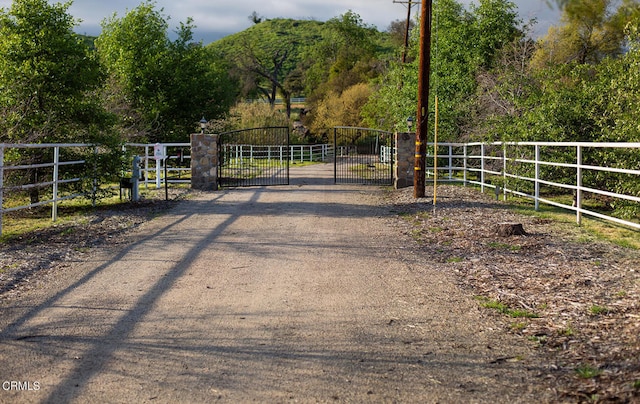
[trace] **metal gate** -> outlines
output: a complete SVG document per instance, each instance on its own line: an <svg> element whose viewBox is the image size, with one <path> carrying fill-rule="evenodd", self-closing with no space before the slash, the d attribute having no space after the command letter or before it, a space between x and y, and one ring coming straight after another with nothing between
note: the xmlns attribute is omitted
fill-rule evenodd
<svg viewBox="0 0 640 404"><path fill-rule="evenodd" d="M220 134L218 143L219 151L219 186L224 187L238 187L284 185L289 185L289 163L290 159L289 136L289 127L270 127L239 130Z"/></svg>
<svg viewBox="0 0 640 404"><path fill-rule="evenodd" d="M334 127L334 148L335 152L334 169L334 183L350 183L372 185L393 185L394 133L379 130L349 127Z"/></svg>

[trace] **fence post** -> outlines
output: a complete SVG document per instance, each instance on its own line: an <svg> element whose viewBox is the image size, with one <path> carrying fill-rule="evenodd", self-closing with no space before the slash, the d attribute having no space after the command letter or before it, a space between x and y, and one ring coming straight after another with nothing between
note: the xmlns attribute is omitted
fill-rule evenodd
<svg viewBox="0 0 640 404"><path fill-rule="evenodd" d="M54 155L53 178L53 192L52 215L52 221L56 221L57 219L58 191L59 163L59 146L54 146Z"/></svg>
<svg viewBox="0 0 640 404"><path fill-rule="evenodd" d="M95 207L97 203L98 180L98 156L99 150L98 146L95 146L93 152L94 150L94 168L92 186L92 197L91 195L92 203L92 207ZM125 148L123 144L123 152Z"/></svg>
<svg viewBox="0 0 640 404"><path fill-rule="evenodd" d="M540 198L540 145L535 145L535 175L534 192L535 210L539 212Z"/></svg>
<svg viewBox="0 0 640 404"><path fill-rule="evenodd" d="M481 144L481 169L480 167L481 175L481 192L484 193L485 189L485 144Z"/></svg>
<svg viewBox="0 0 640 404"><path fill-rule="evenodd" d="M449 180L451 181L453 177L453 146L451 145L449 145Z"/></svg>
<svg viewBox="0 0 640 404"><path fill-rule="evenodd" d="M146 144L145 149L145 161L144 174L145 188L149 189L149 160L150 152L149 154L150 146Z"/></svg>
<svg viewBox="0 0 640 404"><path fill-rule="evenodd" d="M333 134L334 154L334 183L337 183L337 152L336 148L338 148L337 141L337 128L333 128Z"/></svg>
<svg viewBox="0 0 640 404"><path fill-rule="evenodd" d="M577 224L581 226L582 212L582 167L582 146L578 145L577 148L577 177L576 202L575 200L576 206L576 212L577 212L576 216Z"/></svg>
<svg viewBox="0 0 640 404"><path fill-rule="evenodd" d="M468 149L466 143L463 147L463 156L464 154L463 163L463 183L466 188L467 185L467 179L468 159Z"/></svg>
<svg viewBox="0 0 640 404"><path fill-rule="evenodd" d="M507 147L507 143L503 143L503 200L507 201Z"/></svg>
<svg viewBox="0 0 640 404"><path fill-rule="evenodd" d="M4 143L0 145L0 235L2 235L3 210L3 204L4 174Z"/></svg>
<svg viewBox="0 0 640 404"><path fill-rule="evenodd" d="M160 189L161 187L161 160L159 159L155 159L155 177L156 175L155 181L156 185L156 189Z"/></svg>

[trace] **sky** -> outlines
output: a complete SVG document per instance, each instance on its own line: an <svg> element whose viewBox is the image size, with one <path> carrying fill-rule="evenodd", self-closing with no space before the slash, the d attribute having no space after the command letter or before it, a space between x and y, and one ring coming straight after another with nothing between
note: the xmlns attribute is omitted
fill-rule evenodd
<svg viewBox="0 0 640 404"><path fill-rule="evenodd" d="M360 15L365 23L377 26L379 30L386 30L392 21L406 18L406 5L389 0L200 0L155 0L156 10L163 9L163 14L169 18L169 26L174 30L189 17L193 18L195 26L194 39L207 44L229 34L238 32L252 26L249 17L254 11L260 16L266 18L280 18L309 19L324 21L341 15L350 10ZM82 21L75 31L81 34L100 35L100 22L116 13L122 18L128 10L135 9L143 0L74 0L68 11L72 16ZM525 20L536 18L538 23L532 34L535 37L545 34L550 25L558 21L560 12L549 8L544 0L515 0L514 3L518 6L521 17ZM12 0L0 0L0 7L7 8L11 6ZM459 0L466 5L473 0ZM419 11L414 7L413 15ZM57 3L57 0L50 0L51 3Z"/></svg>

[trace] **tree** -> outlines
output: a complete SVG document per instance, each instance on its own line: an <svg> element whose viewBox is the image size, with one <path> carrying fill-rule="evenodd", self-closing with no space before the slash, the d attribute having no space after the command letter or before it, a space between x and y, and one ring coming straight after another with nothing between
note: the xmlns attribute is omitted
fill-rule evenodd
<svg viewBox="0 0 640 404"><path fill-rule="evenodd" d="M232 100L232 87L222 65L214 58L215 54L205 50L200 43L193 43L192 20L180 24L175 42L169 39L167 18L150 3L146 1L120 19L115 14L103 22L103 31L96 41L97 50L110 78L105 97L110 108L117 111L121 119L120 128L128 130L128 139L136 137L151 141L182 141L194 128L196 123L203 115L212 119L226 112Z"/></svg>
<svg viewBox="0 0 640 404"><path fill-rule="evenodd" d="M263 18L259 16L257 12L255 11L253 11L248 18L253 24L258 24L262 22Z"/></svg>
<svg viewBox="0 0 640 404"><path fill-rule="evenodd" d="M611 56L615 57L620 55L624 52L626 47L624 29L637 11L640 6L637 0L624 0L621 4L614 0L571 0L563 3L562 25L551 27L546 36L540 40L539 48L533 60L533 65L538 68L556 64L575 62L582 64L597 64L605 58Z"/></svg>
<svg viewBox="0 0 640 404"><path fill-rule="evenodd" d="M30 143L41 142L77 142L90 141L105 128L107 118L93 92L101 85L103 78L97 61L83 43L80 37L73 32L76 22L67 12L70 3L50 5L44 0L15 0L8 11L3 9L0 13L0 59L0 106L2 117L0 137L5 141Z"/></svg>
<svg viewBox="0 0 640 404"><path fill-rule="evenodd" d="M246 90L254 88L261 92L266 98L273 108L279 93L285 102L287 116L291 116L291 92L288 86L287 80L296 67L292 61L298 39L291 33L275 32L271 31L267 33L260 43L245 41L236 59L240 74L245 78L245 82L254 84Z"/></svg>
<svg viewBox="0 0 640 404"><path fill-rule="evenodd" d="M353 85L370 79L376 72L371 68L376 56L376 46L379 33L374 27L365 24L360 16L352 11L349 11L339 17L330 19L326 24L326 36L319 42L309 47L308 58L311 62L306 74L306 83L307 94L312 94L312 98L320 99L329 91L340 93Z"/></svg>
<svg viewBox="0 0 640 404"><path fill-rule="evenodd" d="M391 22L387 30L391 37L391 40L394 46L399 47L404 46L405 42L405 38L407 31L407 20L396 20ZM415 28L415 24L414 20L409 20L409 32Z"/></svg>
<svg viewBox="0 0 640 404"><path fill-rule="evenodd" d="M481 72L491 69L499 58L503 47L507 46L522 35L514 4L505 0L482 0L478 5L466 10L460 2L455 0L439 0L434 6L434 28L438 32L432 37L431 86L431 94L437 94L439 99L439 120L440 138L455 141L460 141L462 136L472 132L478 123L475 119L478 83ZM416 114L418 59L414 58L413 63L405 65L392 62L389 71L380 82L378 90L365 109L368 124L376 124L383 123L384 127L406 130L406 118ZM419 38L414 32L411 49L415 54ZM433 98L429 104L435 106Z"/></svg>
<svg viewBox="0 0 640 404"><path fill-rule="evenodd" d="M367 83L383 72L382 66L378 56L378 46L381 35L374 27L366 25L358 14L349 11L341 16L330 20L326 24L327 33L323 40L309 48L308 59L308 67L305 72L305 84L307 95L307 106L311 112L306 116L305 121L308 125L319 130L320 126L332 121L324 116L327 109L331 110L330 106L340 102L342 93L362 83ZM361 121L360 110L362 103L356 103L358 110L352 119ZM331 117L336 115L330 112ZM346 121L340 125L346 125Z"/></svg>
<svg viewBox="0 0 640 404"><path fill-rule="evenodd" d="M326 97L317 106L316 116L311 129L312 133L319 134L328 128L336 126L351 126L358 127L363 126L363 120L361 114L362 108L367 102L372 93L371 88L367 83L359 83L347 89L340 94L332 94Z"/></svg>
<svg viewBox="0 0 640 404"><path fill-rule="evenodd" d="M78 35L73 32L76 22L67 12L71 3L50 5L44 0L15 0L9 10L0 9L0 112L0 141L18 143L100 143L106 146L118 143L118 137L110 131L110 116L103 110L95 91L103 82L103 76L98 63ZM45 158L43 149L28 149L11 156L17 164L37 164ZM28 174L30 184L41 182L41 178L51 178L46 168L34 168ZM38 202L40 190L32 187L29 193L32 203ZM113 162L112 157L101 161L93 160L98 164ZM92 154L75 158L88 160L93 158ZM16 181L24 181L24 178L12 178ZM107 175L113 171L106 170Z"/></svg>
<svg viewBox="0 0 640 404"><path fill-rule="evenodd" d="M478 85L476 107L476 115L477 123L474 130L481 140L486 138L487 134L495 135L500 134L501 140L511 140L507 137L514 132L504 128L503 124L516 122L529 107L522 102L539 91L539 83L531 71L530 64L531 59L536 49L536 42L527 35L530 26L525 26L523 36L502 47L498 55L493 68L480 71L477 76Z"/></svg>
<svg viewBox="0 0 640 404"><path fill-rule="evenodd" d="M475 53L479 59L480 68L489 69L493 67L495 59L500 56L500 50L506 45L510 43L514 40L522 37L522 31L520 27L522 23L518 16L516 6L512 1L504 0L480 0L478 5L472 4L471 6L473 40L476 45Z"/></svg>

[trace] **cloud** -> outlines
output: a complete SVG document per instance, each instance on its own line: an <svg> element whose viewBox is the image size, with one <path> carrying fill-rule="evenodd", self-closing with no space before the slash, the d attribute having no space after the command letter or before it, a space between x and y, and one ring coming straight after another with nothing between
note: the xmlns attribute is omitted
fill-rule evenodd
<svg viewBox="0 0 640 404"><path fill-rule="evenodd" d="M247 29L251 24L248 17L253 11L266 18L275 18L314 19L322 22L351 10L360 15L365 23L377 26L381 30L385 30L392 21L406 18L406 6L389 0L246 0L239 1L221 0L156 0L156 9L164 9L163 13L170 18L170 26L174 28L191 17L197 27L194 33L195 39L208 43L225 35ZM127 10L135 9L143 1L125 0L75 0L69 10L70 14L83 21L76 31L92 35L99 35L101 21L115 13L119 16L124 16ZM543 0L516 0L521 16L526 20L537 16L539 23L536 34L544 34L550 24L558 20L558 12L549 9ZM12 0L0 0L0 7L10 7ZM472 0L463 0L462 4L469 5Z"/></svg>

